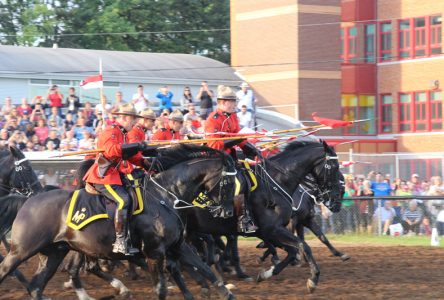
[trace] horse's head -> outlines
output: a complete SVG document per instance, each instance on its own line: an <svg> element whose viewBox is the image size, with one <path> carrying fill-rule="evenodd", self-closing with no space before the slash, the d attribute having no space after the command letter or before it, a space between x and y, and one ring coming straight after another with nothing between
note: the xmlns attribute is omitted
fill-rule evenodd
<svg viewBox="0 0 444 300"><path fill-rule="evenodd" d="M344 178L342 174L339 170L339 164L338 157L334 150L324 141L322 141L323 149L315 163L311 173L318 188L318 197L321 197L325 205L334 212L340 211L340 200L342 199L344 191Z"/></svg>
<svg viewBox="0 0 444 300"><path fill-rule="evenodd" d="M1 159L0 179L2 183L2 188L8 188L10 192L15 192L24 195L29 196L36 192L42 191L42 187L28 160L20 150L14 146L10 146L9 149L10 154Z"/></svg>

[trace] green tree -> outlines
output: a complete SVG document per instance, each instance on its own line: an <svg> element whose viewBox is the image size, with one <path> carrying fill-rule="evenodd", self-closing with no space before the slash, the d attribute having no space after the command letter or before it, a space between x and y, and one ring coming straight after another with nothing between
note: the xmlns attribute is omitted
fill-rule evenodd
<svg viewBox="0 0 444 300"><path fill-rule="evenodd" d="M229 46L229 31L211 31L179 32L190 30L229 28L229 0L212 1L208 0L56 0L12 1L6 0L0 12L3 17L5 10L11 13L0 21L0 43L5 44L45 46L50 46L54 43L58 43L60 47L76 48L175 53L187 53L203 55L228 63L230 59ZM110 33L126 33L124 34L108 34Z"/></svg>

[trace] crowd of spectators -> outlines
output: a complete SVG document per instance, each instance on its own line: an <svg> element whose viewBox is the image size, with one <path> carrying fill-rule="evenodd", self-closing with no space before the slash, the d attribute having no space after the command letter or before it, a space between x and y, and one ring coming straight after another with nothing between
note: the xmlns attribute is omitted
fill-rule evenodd
<svg viewBox="0 0 444 300"><path fill-rule="evenodd" d="M121 91L116 92L114 101L108 101L107 96L102 96L98 104L82 101L78 96L74 87L69 88L68 95L62 95L57 85L52 85L48 91L47 95L36 96L30 101L26 98L22 98L19 104L8 96L4 97L4 103L0 105L0 149L8 145L14 145L23 151L69 151L93 149L95 145L95 139L100 133L114 118L113 114L117 109L119 105L129 102L133 103L137 111L141 111L149 107L156 111L158 116L152 131L147 133L148 137L168 122L168 115L173 111L174 95L167 86L161 87L155 95L156 101L150 100L142 85L137 86L136 91L130 99L125 99ZM183 93L180 97L180 109L184 115L184 123L180 133L184 136L195 133L202 133L206 119L213 110L215 94L208 86L207 82L203 81L196 97L193 97L190 87L184 87ZM243 83L239 89L238 95L240 104L238 116L241 121L242 127L253 127L253 111L255 100L252 90L249 89L247 84ZM153 108L154 102L159 104Z"/></svg>
<svg viewBox="0 0 444 300"><path fill-rule="evenodd" d="M402 226L405 235L430 235L432 225L436 226L440 235L444 235L444 200L439 199L433 200L423 200L415 199L415 196L444 196L444 187L441 176L434 176L429 180L421 177L415 173L408 179L397 178L393 181L389 173L385 175L372 171L367 176L347 174L345 176L345 190L344 197L359 197L363 200L355 200L343 199L342 208L338 214L321 213L320 215L324 230L330 230L336 234L342 234L348 232L375 233L390 234L390 225L400 223ZM407 200L385 200L383 196L405 196ZM377 196L382 198L365 200L368 196Z"/></svg>

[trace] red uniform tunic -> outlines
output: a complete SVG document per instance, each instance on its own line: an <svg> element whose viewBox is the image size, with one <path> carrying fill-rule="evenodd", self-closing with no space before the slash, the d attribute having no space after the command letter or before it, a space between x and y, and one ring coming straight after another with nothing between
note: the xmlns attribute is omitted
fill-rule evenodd
<svg viewBox="0 0 444 300"><path fill-rule="evenodd" d="M151 141L163 141L178 140L182 139L180 133L168 128L162 128L155 132L151 138Z"/></svg>
<svg viewBox="0 0 444 300"><path fill-rule="evenodd" d="M122 185L120 177L120 173L129 175L134 168L132 164L142 166L142 157L140 152L129 159L128 161L122 160L122 144L129 143L126 131L117 122L112 125L107 127L98 138L97 144L97 148L104 150L103 154L106 159L113 162L113 165L109 167L105 174L104 178L101 178L98 173L98 166L97 161L93 164L84 177L84 180L89 183L96 184Z"/></svg>
<svg viewBox="0 0 444 300"><path fill-rule="evenodd" d="M143 125L139 124L136 124L128 133L128 139L129 143L143 142L147 139L145 137L146 129Z"/></svg>
<svg viewBox="0 0 444 300"><path fill-rule="evenodd" d="M229 137L229 134L210 134L213 133L219 132L234 133L238 133L241 128L240 128L237 116L235 113L227 113L222 111L219 109L210 114L206 122L205 127L205 131L208 135L208 138L214 138ZM220 141L212 141L208 142L208 146L215 149L220 150L227 150L224 146L224 141L222 140ZM238 145L241 147L247 142L245 141L241 143Z"/></svg>

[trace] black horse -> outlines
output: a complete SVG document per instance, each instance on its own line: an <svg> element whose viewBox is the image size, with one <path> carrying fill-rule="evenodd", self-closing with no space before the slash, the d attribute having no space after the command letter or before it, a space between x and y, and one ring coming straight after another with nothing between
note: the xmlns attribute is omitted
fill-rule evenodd
<svg viewBox="0 0 444 300"><path fill-rule="evenodd" d="M336 199L342 199L342 186L340 180L339 164L336 154L333 149L324 142L310 141L297 141L288 145L283 152L256 166L255 172L259 182L258 186L247 199L255 221L259 228L252 236L256 236L271 244L284 249L288 254L287 258L276 266L259 274L258 279L260 281L280 273L296 256L297 248L306 255L310 265L311 275L307 282L308 292L313 292L319 280L320 272L309 247L303 240L293 235L286 227L290 221L293 212L294 204L291 196L299 184L308 174L312 174L317 185L327 198ZM237 218L215 218L206 210L193 208L182 211L184 217L190 230L198 232L219 235L237 235Z"/></svg>
<svg viewBox="0 0 444 300"><path fill-rule="evenodd" d="M179 146L161 153L166 170L168 159L174 166L156 176L145 178L143 194L144 211L131 219L131 230L136 245L143 245L142 251L148 260L154 275L156 291L160 299L165 299L167 290L165 284L164 261L166 256L177 261L182 265L192 267L214 285L222 296L227 299L235 299L232 295L184 241L182 236L183 224L173 207L180 201L191 202L200 192L206 192L211 197L220 201L229 201L234 187L233 164L228 156L220 152L204 147ZM120 254L112 253L112 244L115 238L112 221L105 219L97 220L80 231L74 231L65 224L71 192L58 190L39 194L30 198L19 211L12 227L11 243L13 247L0 265L0 282L23 262L39 252L45 259L27 288L32 297L40 299L44 288L69 250L74 250L91 257L111 259L132 259Z"/></svg>

